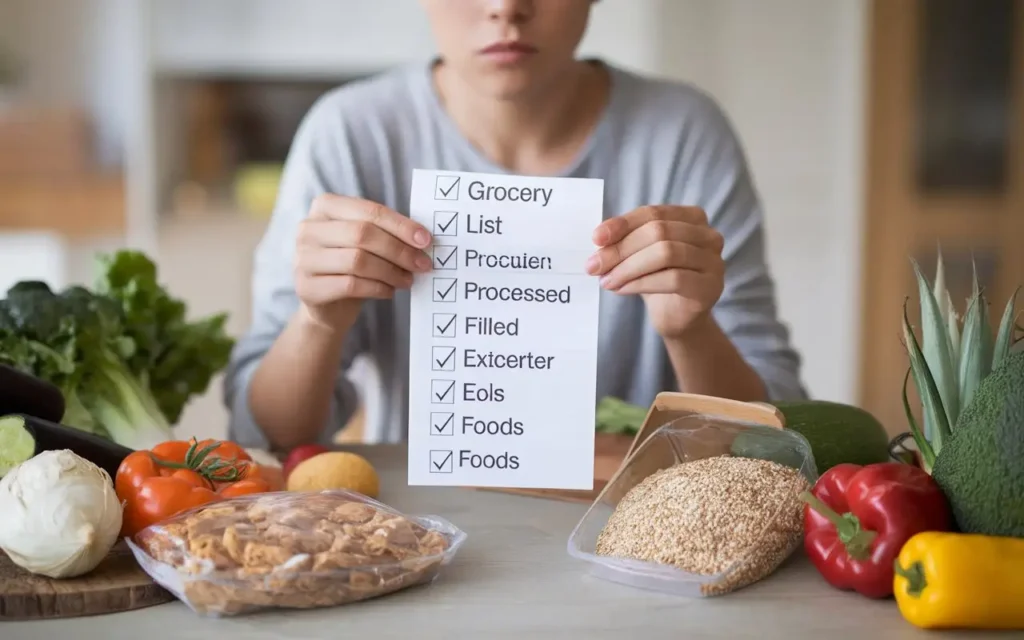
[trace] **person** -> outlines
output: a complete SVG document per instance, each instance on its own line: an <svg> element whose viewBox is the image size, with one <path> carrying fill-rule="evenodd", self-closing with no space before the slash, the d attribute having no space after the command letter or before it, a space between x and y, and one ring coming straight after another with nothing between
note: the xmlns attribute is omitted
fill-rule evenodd
<svg viewBox="0 0 1024 640"><path fill-rule="evenodd" d="M230 413L229 438L247 446L286 449L305 443L329 443L358 407L357 392L345 373L359 354L369 356L380 371L384 439L400 442L408 432L409 289L413 274L430 270L430 232L407 217L413 168L604 179L604 221L592 232L596 249L585 267L601 284L597 394L648 406L659 391L674 390L752 401L802 398L801 362L777 313L773 279L767 266L763 212L740 144L720 106L707 94L688 84L647 78L602 60L577 56L595 0L421 0L438 48L437 55L340 86L321 97L303 118L286 161L275 210L254 256L252 326L236 345L224 381L224 397Z"/></svg>

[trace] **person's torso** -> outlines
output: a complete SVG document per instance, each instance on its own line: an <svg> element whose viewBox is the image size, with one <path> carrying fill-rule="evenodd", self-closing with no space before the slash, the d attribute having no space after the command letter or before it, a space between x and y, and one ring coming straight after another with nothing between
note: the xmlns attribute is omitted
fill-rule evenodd
<svg viewBox="0 0 1024 640"><path fill-rule="evenodd" d="M425 66L413 65L361 83L354 89L343 88L328 98L344 103L338 115L344 138L344 151L360 176L356 194L350 186L339 185L338 191L376 201L408 216L413 169L495 173L509 173L485 159L458 132L437 101ZM700 134L695 124L708 99L691 87L656 83L612 68L614 85L608 109L574 163L558 176L603 179L604 183L604 218L620 215L643 205L696 203L700 196L675 179L681 163L686 163L687 137ZM596 398L612 395L640 405L649 405L658 392L675 389L675 378L662 340L652 327L640 296L622 296L602 290L600 296L598 356ZM364 307L365 353L380 371L382 388L380 418L386 440L404 439L408 416L409 338L410 299L408 291L399 291L392 300L368 301ZM325 182L332 188L331 175L324 175Z"/></svg>

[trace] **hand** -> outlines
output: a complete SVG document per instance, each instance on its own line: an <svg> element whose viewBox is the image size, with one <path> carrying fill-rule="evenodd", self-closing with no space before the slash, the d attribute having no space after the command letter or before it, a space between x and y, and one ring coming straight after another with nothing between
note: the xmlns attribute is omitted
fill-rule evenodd
<svg viewBox="0 0 1024 640"><path fill-rule="evenodd" d="M363 299L389 299L397 289L411 287L414 272L425 272L431 269L431 260L423 250L431 244L431 235L422 225L380 204L360 199L328 194L320 196L313 202L309 215L301 224L297 237L295 264L295 289L305 312L315 323L331 329L347 328L356 320Z"/></svg>
<svg viewBox="0 0 1024 640"><path fill-rule="evenodd" d="M594 241L600 248L587 262L587 272L601 277L601 286L610 291L622 294L640 294L643 298L656 329L665 340L678 338L707 317L724 290L723 237L709 225L705 211L696 207L670 206L646 206L602 222L594 232Z"/></svg>

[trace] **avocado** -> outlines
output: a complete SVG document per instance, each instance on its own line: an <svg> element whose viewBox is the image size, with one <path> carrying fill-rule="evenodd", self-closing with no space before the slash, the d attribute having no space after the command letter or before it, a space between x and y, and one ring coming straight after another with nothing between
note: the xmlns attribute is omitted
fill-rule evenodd
<svg viewBox="0 0 1024 640"><path fill-rule="evenodd" d="M932 475L949 499L957 525L962 532L996 536L1024 537L1024 352L1018 351L1007 356L999 367L982 380L970 402L962 411L949 439L937 454Z"/></svg>
<svg viewBox="0 0 1024 640"><path fill-rule="evenodd" d="M829 469L841 463L864 465L889 461L889 439L885 429L873 415L858 407L836 402L819 400L778 402L773 404L785 417L785 428L801 433L811 446L818 473L823 474ZM786 457L778 462L791 463L792 453L762 451L763 443L746 439L741 436L734 441L732 454L769 459L775 459L776 453Z"/></svg>

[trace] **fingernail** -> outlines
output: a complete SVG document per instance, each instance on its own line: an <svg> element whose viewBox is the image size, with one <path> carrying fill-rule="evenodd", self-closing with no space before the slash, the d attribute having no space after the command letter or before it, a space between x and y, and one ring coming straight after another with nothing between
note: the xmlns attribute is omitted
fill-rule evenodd
<svg viewBox="0 0 1024 640"><path fill-rule="evenodd" d="M420 246L426 246L430 241L430 236L424 231L420 230L415 232L414 237L414 241Z"/></svg>
<svg viewBox="0 0 1024 640"><path fill-rule="evenodd" d="M585 265L587 272L592 274L598 272L600 267L600 258L594 254L593 256L589 257Z"/></svg>
<svg viewBox="0 0 1024 640"><path fill-rule="evenodd" d="M415 261L415 266L419 269L425 271L430 269L431 265L431 260L425 256L418 256Z"/></svg>
<svg viewBox="0 0 1024 640"><path fill-rule="evenodd" d="M609 283L611 282L611 278L609 276L605 276L601 278L600 278L599 282L602 287L608 288Z"/></svg>

